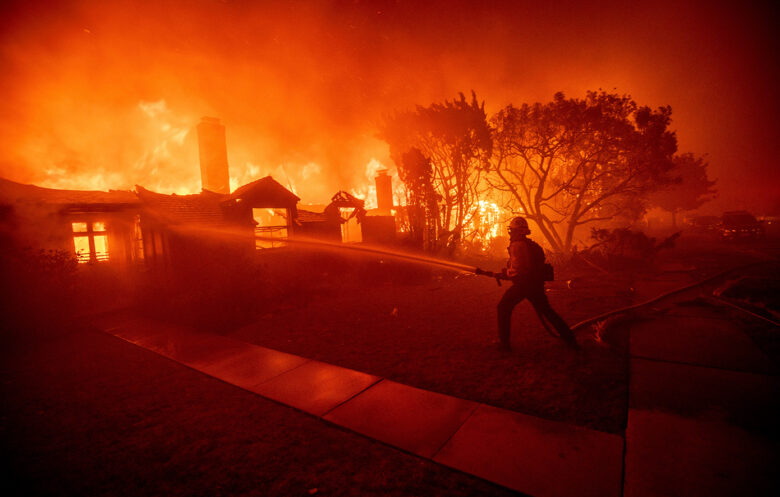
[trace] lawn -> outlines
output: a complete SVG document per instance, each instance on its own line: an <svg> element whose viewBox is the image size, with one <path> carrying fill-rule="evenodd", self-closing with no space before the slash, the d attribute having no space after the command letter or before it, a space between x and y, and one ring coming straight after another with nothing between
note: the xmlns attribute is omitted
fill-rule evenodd
<svg viewBox="0 0 780 497"><path fill-rule="evenodd" d="M517 306L513 317L512 352L507 354L496 351L496 305L506 287L498 287L493 279L435 270L429 277L405 280L379 272L379 277L345 277L337 273L325 275L282 305L274 306L250 324L229 332L234 338L381 376L409 385L554 420L567 422L622 435L626 420L628 364L627 325L614 324L599 344L593 341L594 330L587 328L577 333L585 351L578 353L567 349L561 341L547 334L527 301ZM661 254L655 261L624 266L614 270L580 264L558 267L556 281L547 284L548 296L554 308L571 324L613 309L639 302L759 257L755 253L740 246L711 245L693 240ZM402 272L403 264L396 271L386 270L391 274Z"/></svg>
<svg viewBox="0 0 780 497"><path fill-rule="evenodd" d="M398 495L514 495L504 489L393 449L209 377L103 333L78 327L34 340L26 339L4 350L2 369L2 437L10 495L184 495L193 496Z"/></svg>

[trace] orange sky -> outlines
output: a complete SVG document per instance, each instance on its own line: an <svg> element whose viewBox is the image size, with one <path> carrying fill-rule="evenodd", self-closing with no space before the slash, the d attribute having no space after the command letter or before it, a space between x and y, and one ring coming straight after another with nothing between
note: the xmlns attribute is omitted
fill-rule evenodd
<svg viewBox="0 0 780 497"><path fill-rule="evenodd" d="M385 145L374 137L377 122L393 110L439 101L473 89L492 112L509 103L548 101L559 89L571 96L582 96L586 90L601 88L632 94L641 105L671 105L681 151L707 154L721 194L709 209L716 211L741 208L780 215L778 157L777 41L769 33L778 21L773 12L750 7L748 1L721 7L714 2L633 3L511 2L486 7L477 2L367 2L251 2L190 0L185 2L24 2L3 4L0 146L0 175L17 181L72 188L127 188L136 183L163 191L195 191L200 187L195 136L190 131L202 115L218 116L226 123L231 176L239 184L269 173L283 183L292 183L306 203L322 203L339 188L352 189L366 183L366 166L373 159L391 166Z"/></svg>

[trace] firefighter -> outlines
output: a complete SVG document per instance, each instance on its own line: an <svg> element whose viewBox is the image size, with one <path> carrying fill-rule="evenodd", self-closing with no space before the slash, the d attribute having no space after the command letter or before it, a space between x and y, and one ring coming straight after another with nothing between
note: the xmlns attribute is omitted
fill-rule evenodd
<svg viewBox="0 0 780 497"><path fill-rule="evenodd" d="M478 274L492 275L498 278L511 280L513 284L505 293L497 306L499 342L501 350L511 350L510 340L511 318L514 307L524 299L528 299L541 320L545 320L556 329L561 338L571 347L575 349L579 347L569 326L551 307L546 295L544 285L546 279L553 279L544 273L552 268L545 263L544 251L539 245L527 237L530 233L528 223L524 217L514 217L508 227L510 242L508 249L509 257L507 268L498 275L477 269Z"/></svg>

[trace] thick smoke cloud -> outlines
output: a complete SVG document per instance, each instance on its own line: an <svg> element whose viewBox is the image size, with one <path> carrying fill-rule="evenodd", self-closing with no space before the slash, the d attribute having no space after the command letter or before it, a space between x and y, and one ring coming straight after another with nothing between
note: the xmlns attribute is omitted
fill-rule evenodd
<svg viewBox="0 0 780 497"><path fill-rule="evenodd" d="M770 164L777 155L776 43L769 33L774 19L765 12L717 8L708 3L646 7L607 5L600 2L544 4L516 2L485 7L475 2L259 2L209 1L153 2L22 2L3 7L1 92L2 175L14 180L70 188L127 188L137 183L164 191L197 191L200 186L194 126L202 115L221 117L227 126L232 179L239 184L269 173L283 183L292 183L305 202L322 203L338 189L355 189L366 183L366 166L373 158L392 167L385 145L375 137L376 123L395 110L455 97L459 91L475 90L491 112L507 104L548 100L560 89L573 96L598 87L632 94L642 105L672 105L682 151L710 154L711 174L719 179L722 206L771 209L779 173Z"/></svg>

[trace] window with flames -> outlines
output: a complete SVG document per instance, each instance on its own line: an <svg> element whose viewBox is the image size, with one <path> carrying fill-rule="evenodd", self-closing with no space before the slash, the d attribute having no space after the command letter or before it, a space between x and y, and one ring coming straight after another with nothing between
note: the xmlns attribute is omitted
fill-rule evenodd
<svg viewBox="0 0 780 497"><path fill-rule="evenodd" d="M253 208L253 217L256 223L255 232L255 244L257 249L277 248L286 245L286 241L288 236L288 224L287 220L288 216L287 209Z"/></svg>
<svg viewBox="0 0 780 497"><path fill-rule="evenodd" d="M96 221L94 222L72 222L72 227L74 247L78 262L82 263L106 261L109 259L108 242L108 234L105 222Z"/></svg>

